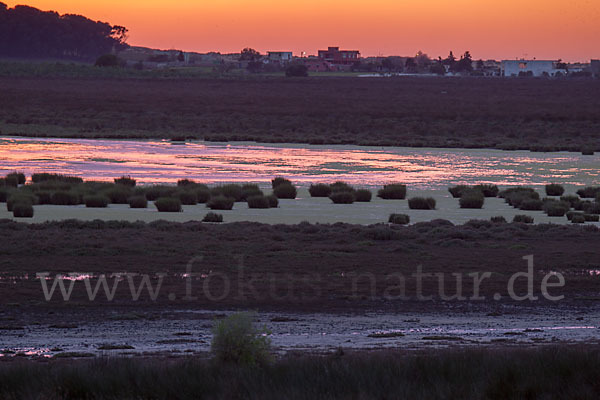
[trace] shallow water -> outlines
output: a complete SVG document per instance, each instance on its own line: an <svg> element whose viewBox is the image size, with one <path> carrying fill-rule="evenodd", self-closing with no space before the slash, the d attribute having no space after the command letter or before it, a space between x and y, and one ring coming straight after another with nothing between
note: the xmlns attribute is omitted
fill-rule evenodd
<svg viewBox="0 0 600 400"><path fill-rule="evenodd" d="M541 185L551 182L576 185L600 184L600 155L588 156L569 152L539 153L482 149L444 149L285 144L174 142L167 141L99 140L4 137L0 139L0 172L23 171L29 175L34 172L53 172L71 174L94 180L109 180L122 175L131 175L141 183L164 183L186 178L210 183L241 181L265 182L277 175L285 176L298 183L323 182L343 180L355 185L371 186L394 181L406 183L417 189L434 189L445 188L450 184L487 182L502 185Z"/></svg>

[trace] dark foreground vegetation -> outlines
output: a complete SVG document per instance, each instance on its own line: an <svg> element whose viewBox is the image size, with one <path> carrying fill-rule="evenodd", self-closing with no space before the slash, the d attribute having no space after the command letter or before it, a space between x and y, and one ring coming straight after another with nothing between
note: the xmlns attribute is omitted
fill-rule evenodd
<svg viewBox="0 0 600 400"><path fill-rule="evenodd" d="M600 395L600 350L597 346L573 347L564 346L533 349L496 349L419 351L414 353L399 351L345 353L342 349L332 354L320 356L290 354L261 367L233 365L195 359L105 359L70 361L57 360L46 362L15 360L0 363L0 397L7 399L196 399L200 398L257 399L485 399L493 400L530 399L597 399Z"/></svg>
<svg viewBox="0 0 600 400"><path fill-rule="evenodd" d="M0 131L4 135L99 138L153 138L202 139L213 141L293 142L319 144L350 144L388 146L480 147L545 151L562 150L591 152L600 150L600 81L516 79L438 78L308 78L299 80L287 78L212 79L134 79L102 78L92 79L0 77Z"/></svg>

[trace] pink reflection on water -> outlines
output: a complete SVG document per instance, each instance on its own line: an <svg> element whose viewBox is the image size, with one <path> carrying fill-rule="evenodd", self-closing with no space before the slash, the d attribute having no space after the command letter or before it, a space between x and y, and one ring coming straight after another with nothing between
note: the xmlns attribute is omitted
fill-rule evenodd
<svg viewBox="0 0 600 400"><path fill-rule="evenodd" d="M594 184L600 181L600 156L584 156L574 153L552 153L508 152L496 150L470 149L387 148L348 146L276 145L249 143L226 144L195 142L176 144L166 141L140 141L16 138L0 138L0 169L4 172L19 170L29 174L42 171L78 175L87 179L107 181L121 175L131 175L141 183L164 183L186 178L210 183L244 181L266 182L276 175L286 176L299 183L345 181L357 185L379 185L397 180L424 189L446 187L450 184L488 182L504 185L557 183Z"/></svg>

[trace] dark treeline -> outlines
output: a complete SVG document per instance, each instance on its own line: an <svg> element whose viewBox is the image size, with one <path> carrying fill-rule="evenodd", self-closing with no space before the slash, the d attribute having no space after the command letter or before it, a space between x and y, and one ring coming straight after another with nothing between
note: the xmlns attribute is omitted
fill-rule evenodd
<svg viewBox="0 0 600 400"><path fill-rule="evenodd" d="M121 26L112 26L107 23L93 21L83 16L70 14L60 15L53 11L45 12L32 7L19 5L9 9L6 4L0 2L0 56L5 57L34 58L54 58L78 60L94 60L99 56L125 47L127 29Z"/></svg>

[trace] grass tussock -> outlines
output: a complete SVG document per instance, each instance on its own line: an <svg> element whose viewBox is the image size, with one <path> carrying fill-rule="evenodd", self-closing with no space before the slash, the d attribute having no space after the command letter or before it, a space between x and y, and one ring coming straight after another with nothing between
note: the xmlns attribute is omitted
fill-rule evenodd
<svg viewBox="0 0 600 400"><path fill-rule="evenodd" d="M309 194L313 197L329 197L332 191L331 186L327 184L319 183L321 184L312 184L309 188Z"/></svg>
<svg viewBox="0 0 600 400"><path fill-rule="evenodd" d="M504 216L493 216L495 217L491 217L490 221L493 223L498 224L503 224L508 222Z"/></svg>
<svg viewBox="0 0 600 400"><path fill-rule="evenodd" d="M564 194L565 190L563 186L558 184L549 184L545 186L546 195L551 196L561 196Z"/></svg>
<svg viewBox="0 0 600 400"><path fill-rule="evenodd" d="M406 185L397 183L388 184L378 191L378 197L385 199L402 200L406 198L407 189Z"/></svg>
<svg viewBox="0 0 600 400"><path fill-rule="evenodd" d="M389 216L388 222L392 224L405 225L409 224L410 222L410 218L408 215L404 214L396 214L394 213Z"/></svg>
<svg viewBox="0 0 600 400"><path fill-rule="evenodd" d="M413 197L408 200L408 204L410 209L423 210L435 210L436 206L436 200L430 197L424 198L426 197Z"/></svg>
<svg viewBox="0 0 600 400"><path fill-rule="evenodd" d="M581 198L596 198L600 193L600 186L590 186L577 190L576 194L577 193Z"/></svg>
<svg viewBox="0 0 600 400"><path fill-rule="evenodd" d="M211 198L206 204L207 207L213 210L232 210L234 205L235 199L228 197L223 196L225 195L218 195Z"/></svg>
<svg viewBox="0 0 600 400"><path fill-rule="evenodd" d="M46 181L61 182L71 184L76 184L83 183L83 179L79 177L72 176L60 174L48 173L34 173L31 178L32 182L37 183Z"/></svg>
<svg viewBox="0 0 600 400"><path fill-rule="evenodd" d="M84 202L87 208L106 208L111 200L108 197L100 195L91 195L89 196L85 196L84 198Z"/></svg>
<svg viewBox="0 0 600 400"><path fill-rule="evenodd" d="M356 199L355 194L354 192L344 191L340 191L336 192L332 192L329 197L331 201L335 204L353 204Z"/></svg>
<svg viewBox="0 0 600 400"><path fill-rule="evenodd" d="M471 209L480 209L484 206L485 197L482 191L476 190L467 190L460 193L462 193L460 197L459 202L460 208Z"/></svg>
<svg viewBox="0 0 600 400"><path fill-rule="evenodd" d="M153 203L159 212L182 212L182 205L180 200L175 198L159 198Z"/></svg>
<svg viewBox="0 0 600 400"><path fill-rule="evenodd" d="M223 216L220 214L209 212L203 218L202 222L211 223L222 223L223 221Z"/></svg>
<svg viewBox="0 0 600 400"><path fill-rule="evenodd" d="M358 202L370 202L372 198L372 193L370 190L366 189L359 189L355 191L355 201Z"/></svg>
<svg viewBox="0 0 600 400"><path fill-rule="evenodd" d="M26 203L16 203L13 207L13 216L16 218L32 218L34 215L34 209L32 204Z"/></svg>
<svg viewBox="0 0 600 400"><path fill-rule="evenodd" d="M120 185L122 185L130 187L135 187L136 185L136 180L132 178L129 176L122 176L122 177L114 179L115 184Z"/></svg>
<svg viewBox="0 0 600 400"><path fill-rule="evenodd" d="M282 199L295 199L297 195L297 190L295 186L290 183L287 182L279 184L273 188L273 193L277 198Z"/></svg>
<svg viewBox="0 0 600 400"><path fill-rule="evenodd" d="M148 207L148 201L145 196L133 196L128 199L128 201L130 208L137 209L144 209Z"/></svg>
<svg viewBox="0 0 600 400"><path fill-rule="evenodd" d="M254 195L247 198L248 207L252 209L266 209L270 208L270 202L268 198L266 196L262 195Z"/></svg>
<svg viewBox="0 0 600 400"><path fill-rule="evenodd" d="M518 223L533 224L534 222L534 217L526 215L515 215L513 219L513 222Z"/></svg>

